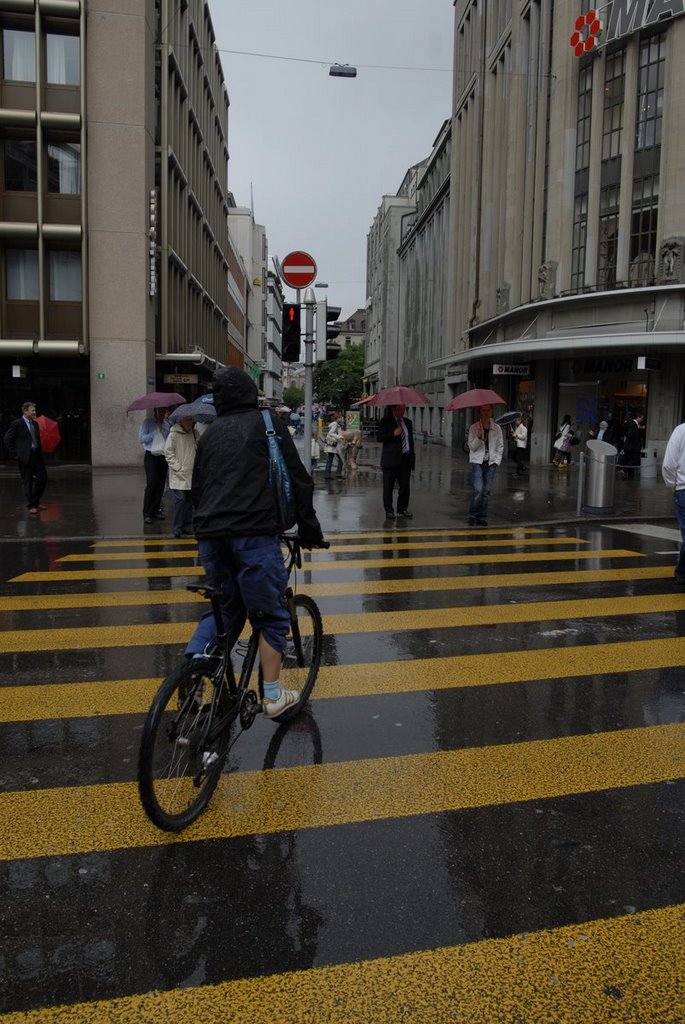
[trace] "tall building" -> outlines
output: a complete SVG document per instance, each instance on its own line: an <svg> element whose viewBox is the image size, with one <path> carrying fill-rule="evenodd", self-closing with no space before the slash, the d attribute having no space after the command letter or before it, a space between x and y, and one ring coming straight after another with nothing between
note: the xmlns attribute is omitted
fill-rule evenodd
<svg viewBox="0 0 685 1024"><path fill-rule="evenodd" d="M430 364L445 373L449 393L464 389L466 382L496 387L511 408L520 408L532 418L531 457L536 462L548 461L554 429L563 415L569 412L582 437L607 413L623 419L629 409L646 416L648 441L661 451L673 427L685 413L685 189L682 184L685 161L685 3L666 0L615 0L595 10L586 0L457 0L452 134L450 263L451 296L445 352Z"/></svg>
<svg viewBox="0 0 685 1024"><path fill-rule="evenodd" d="M62 422L61 456L102 466L138 463L137 418L124 415L128 402L155 387L195 396L217 366L227 362L229 328L227 279L229 252L227 220L228 98L208 5L200 0L51 0L0 0L2 63L0 110L1 187L0 224L0 404L4 418L17 414L23 399L34 398L42 411ZM186 385L173 387L180 376Z"/></svg>

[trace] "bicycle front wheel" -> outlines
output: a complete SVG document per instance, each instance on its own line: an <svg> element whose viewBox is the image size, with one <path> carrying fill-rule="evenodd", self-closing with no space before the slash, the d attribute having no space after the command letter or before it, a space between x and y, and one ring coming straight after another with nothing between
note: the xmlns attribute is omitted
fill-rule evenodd
<svg viewBox="0 0 685 1024"><path fill-rule="evenodd" d="M168 831L180 831L194 821L206 806L217 785L227 754L229 739L228 726L212 740L211 733L215 723L227 710L228 698L223 682L217 691L214 679L217 669L216 659L193 659L178 668L163 682L154 699L143 728L138 765L138 783L140 798L147 815L158 828Z"/></svg>
<svg viewBox="0 0 685 1024"><path fill-rule="evenodd" d="M291 616L291 626L282 660L280 679L283 688L300 691L300 700L281 714L274 717L272 721L283 722L295 717L303 708L310 696L316 680L321 662L323 643L323 629L320 611L313 599L306 595L296 595L293 599L293 612Z"/></svg>

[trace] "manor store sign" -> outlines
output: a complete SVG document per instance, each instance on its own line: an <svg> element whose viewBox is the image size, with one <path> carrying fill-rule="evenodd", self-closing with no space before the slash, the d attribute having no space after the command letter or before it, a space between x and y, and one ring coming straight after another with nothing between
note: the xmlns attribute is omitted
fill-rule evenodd
<svg viewBox="0 0 685 1024"><path fill-rule="evenodd" d="M569 40L577 58L593 50L596 46L600 46L643 29L685 14L685 0L611 0L606 5L590 10L576 19L574 32Z"/></svg>

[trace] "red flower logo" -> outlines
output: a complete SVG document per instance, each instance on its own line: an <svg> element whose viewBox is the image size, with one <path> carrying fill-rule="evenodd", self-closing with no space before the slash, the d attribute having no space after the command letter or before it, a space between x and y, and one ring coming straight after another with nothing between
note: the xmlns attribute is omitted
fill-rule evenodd
<svg viewBox="0 0 685 1024"><path fill-rule="evenodd" d="M598 16L598 12L594 9L590 9L586 15L582 15L577 18L575 22L575 30L570 39L570 44L574 51L576 57L581 57L584 53L589 52L594 48L597 37L603 28L602 23Z"/></svg>

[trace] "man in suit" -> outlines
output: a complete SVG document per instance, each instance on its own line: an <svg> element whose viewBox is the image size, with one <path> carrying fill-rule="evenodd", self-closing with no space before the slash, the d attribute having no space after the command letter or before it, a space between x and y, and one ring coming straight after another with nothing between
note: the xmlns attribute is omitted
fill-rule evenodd
<svg viewBox="0 0 685 1024"><path fill-rule="evenodd" d="M45 509L45 505L39 504L46 486L47 476L43 460L39 426L36 422L36 407L33 400L22 404L22 416L12 421L4 437L4 443L11 457L17 461L20 475L23 483L29 512L33 515L37 515L40 509Z"/></svg>
<svg viewBox="0 0 685 1024"><path fill-rule="evenodd" d="M396 405L391 407L379 423L378 438L382 445L381 461L380 463L383 474L383 502L387 519L395 519L393 507L393 494L395 483L398 483L397 517L413 518L408 509L410 493L410 477L415 464L415 456L412 421L404 416L405 405Z"/></svg>

